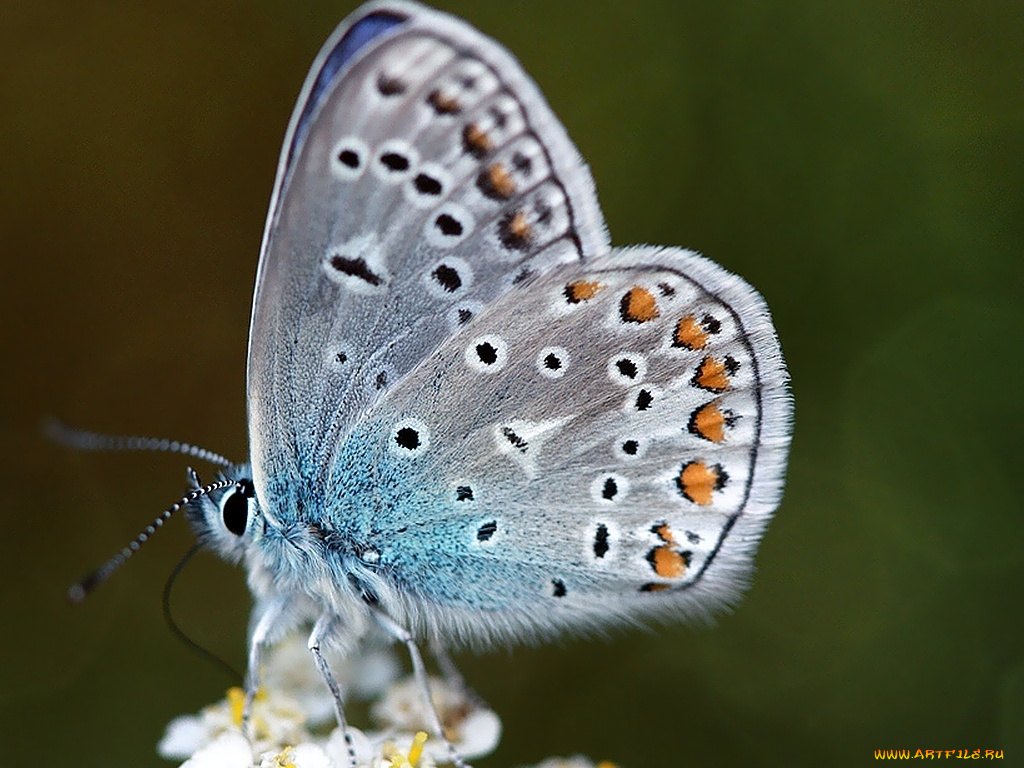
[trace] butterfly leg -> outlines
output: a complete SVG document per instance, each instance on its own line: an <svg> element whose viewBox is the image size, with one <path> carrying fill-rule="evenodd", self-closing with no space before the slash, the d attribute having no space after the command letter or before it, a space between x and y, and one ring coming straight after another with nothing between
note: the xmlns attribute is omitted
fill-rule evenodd
<svg viewBox="0 0 1024 768"><path fill-rule="evenodd" d="M430 686L422 656L411 634L379 609L374 609L374 615L380 626L384 629L396 640L404 644L409 652L413 668L414 676L425 700L431 723L431 728L447 747L451 761L458 768L472 768L462 758L445 734L437 711L432 699ZM454 668L454 664L448 659L449 664Z"/></svg>
<svg viewBox="0 0 1024 768"><path fill-rule="evenodd" d="M337 631L337 621L335 617L329 614L324 614L317 621L308 640L308 647L322 677L329 689L334 700L337 721L343 733L349 760L349 768L356 768L356 755L354 746L344 713L344 699L339 685L322 653L321 646L323 640Z"/></svg>
<svg viewBox="0 0 1024 768"><path fill-rule="evenodd" d="M245 702L243 710L242 723L243 732L251 741L250 726L253 702L259 689L263 654L271 634L279 625L288 604L283 598L269 602L259 613L252 625L250 639L245 687Z"/></svg>

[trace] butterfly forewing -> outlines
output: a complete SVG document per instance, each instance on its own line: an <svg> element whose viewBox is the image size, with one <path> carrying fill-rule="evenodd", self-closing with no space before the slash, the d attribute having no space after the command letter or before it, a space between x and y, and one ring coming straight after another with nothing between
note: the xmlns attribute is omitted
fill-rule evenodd
<svg viewBox="0 0 1024 768"><path fill-rule="evenodd" d="M457 19L413 5L384 3L365 8L327 43L309 77L286 139L260 264L251 333L248 377L251 449L257 491L271 514L281 504L316 515L309 505L338 448L361 414L438 345L515 284L554 266L607 252L606 234L587 169L536 88L509 54ZM310 499L287 498L306 489Z"/></svg>

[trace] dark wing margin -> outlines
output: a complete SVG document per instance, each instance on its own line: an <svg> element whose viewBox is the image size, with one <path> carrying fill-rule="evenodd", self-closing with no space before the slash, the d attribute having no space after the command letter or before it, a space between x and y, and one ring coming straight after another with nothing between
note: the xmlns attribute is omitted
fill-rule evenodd
<svg viewBox="0 0 1024 768"><path fill-rule="evenodd" d="M305 100L289 144L287 157L284 168L286 174L291 164L295 150L305 137L311 118L322 102L329 85L333 83L339 71L361 50L370 43L408 20L409 15L390 10L382 10L372 12L359 20L347 29L341 38L325 56L308 95Z"/></svg>

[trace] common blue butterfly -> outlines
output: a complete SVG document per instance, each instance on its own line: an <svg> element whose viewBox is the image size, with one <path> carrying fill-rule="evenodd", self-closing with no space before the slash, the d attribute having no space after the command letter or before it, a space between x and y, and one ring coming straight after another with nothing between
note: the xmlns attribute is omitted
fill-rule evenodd
<svg viewBox="0 0 1024 768"><path fill-rule="evenodd" d="M341 24L323 47L306 79L284 140L259 262L248 349L249 464L227 466L219 482L203 487L196 476L185 509L201 540L232 562L244 563L256 602L251 627L248 690L256 691L262 649L301 625L313 624L310 647L328 685L333 680L320 648L327 643L350 649L377 629L406 644L424 690L428 687L416 639L439 645L506 643L629 622L705 615L736 600L744 587L758 542L781 496L791 428L787 375L767 307L743 280L693 252L671 247L611 248L588 169L536 86L504 48L456 18L410 2L385 0L364 5ZM82 586L91 587L124 560L123 556Z"/></svg>

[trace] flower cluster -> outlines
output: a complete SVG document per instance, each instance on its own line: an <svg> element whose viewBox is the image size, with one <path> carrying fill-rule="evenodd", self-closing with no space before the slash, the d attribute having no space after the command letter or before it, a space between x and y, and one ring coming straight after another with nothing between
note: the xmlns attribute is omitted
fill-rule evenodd
<svg viewBox="0 0 1024 768"><path fill-rule="evenodd" d="M168 726L157 750L163 758L185 761L180 768L348 768L350 754L342 730L334 725L334 701L318 674L307 649L297 637L276 645L268 654L262 673L263 685L253 701L247 734L243 733L244 691L232 687L224 699L195 714L176 718ZM430 721L426 703L414 678L399 679L400 667L390 648L376 648L353 658L331 658L331 666L347 699L369 701L373 729L347 728L358 768L434 768L449 761L448 748L441 740L427 736ZM500 718L461 686L431 677L432 697L446 734L458 753L467 759L488 755L497 746L501 730ZM535 768L615 768L609 763L595 764L583 757L547 759Z"/></svg>

